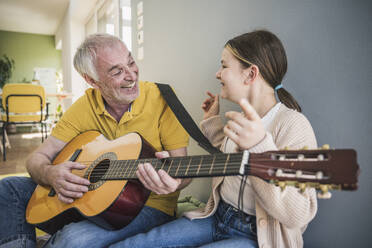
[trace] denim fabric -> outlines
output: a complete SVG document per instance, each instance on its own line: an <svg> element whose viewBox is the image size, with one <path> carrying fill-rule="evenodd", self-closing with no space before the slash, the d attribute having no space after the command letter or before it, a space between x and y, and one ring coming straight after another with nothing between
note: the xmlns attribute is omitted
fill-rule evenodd
<svg viewBox="0 0 372 248"><path fill-rule="evenodd" d="M75 248L87 247L91 248L106 247L111 244L115 243L119 241L140 233L146 232L157 226L175 219L174 218L160 211L150 207L145 206L133 221L128 225L122 229L113 231L104 229L87 220L76 223L72 223L63 227L63 228L54 234L44 246L44 248Z"/></svg>
<svg viewBox="0 0 372 248"><path fill-rule="evenodd" d="M36 186L36 185L29 177L8 177L0 180L0 248L8 248L35 247L36 243L34 226L27 223L25 219L25 211L29 200Z"/></svg>
<svg viewBox="0 0 372 248"><path fill-rule="evenodd" d="M25 219L25 213L28 202L37 185L30 178L24 177L8 177L0 181L0 248L31 248L36 246L35 227L27 223ZM146 232L157 226L175 219L174 218L158 210L145 206L134 220L128 225L120 230L112 231L103 229L88 220L67 225L51 237L44 247L59 247L68 248L80 247L104 247L139 233Z"/></svg>
<svg viewBox="0 0 372 248"><path fill-rule="evenodd" d="M207 218L190 220L184 217L153 229L149 233L139 234L110 246L110 248L122 247L131 248L151 248L160 247L164 248L189 247L231 247L238 248L242 247L249 248L258 248L256 230L256 220L255 216L246 215L242 216L237 210L228 204L221 202L216 212L213 216Z"/></svg>

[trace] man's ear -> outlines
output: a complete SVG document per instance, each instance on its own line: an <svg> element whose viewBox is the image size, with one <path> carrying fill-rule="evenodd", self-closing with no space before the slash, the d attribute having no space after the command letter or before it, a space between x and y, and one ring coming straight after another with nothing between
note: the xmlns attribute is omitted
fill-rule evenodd
<svg viewBox="0 0 372 248"><path fill-rule="evenodd" d="M246 84L253 83L258 76L259 74L259 68L255 65L251 65L251 66L243 70L245 71L243 72L246 78L245 79L244 83Z"/></svg>
<svg viewBox="0 0 372 248"><path fill-rule="evenodd" d="M86 82L94 88L97 88L97 85L95 80L86 74L83 75L83 76Z"/></svg>

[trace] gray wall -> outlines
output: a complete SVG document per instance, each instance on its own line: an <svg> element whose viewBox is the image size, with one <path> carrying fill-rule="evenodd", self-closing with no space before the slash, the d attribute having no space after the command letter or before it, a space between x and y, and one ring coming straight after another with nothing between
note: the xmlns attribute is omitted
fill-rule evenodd
<svg viewBox="0 0 372 248"><path fill-rule="evenodd" d="M356 192L333 191L333 197L329 200L319 200L319 211L304 235L306 247L371 247L372 243L370 235L372 226L371 206L372 170L370 164L372 160L371 123L371 108L368 100L372 92L372 70L371 66L372 48L372 26L371 22L372 2L368 0L316 0L312 1L284 0L216 0L212 1L200 0L144 0L144 60L138 61L141 79L167 83L171 83L195 121L199 122L203 116L200 107L207 89L218 94L220 86L214 75L219 66L221 50L226 41L234 36L260 28L271 30L281 38L287 51L289 66L288 73L282 84L296 97L313 126L320 145L326 143L335 148L353 148L357 150L359 164L361 168L359 188ZM208 180L198 179L182 194L192 193L205 201L208 196ZM205 153L192 142L189 149L191 155ZM222 112L236 107L223 100ZM133 19L136 20L136 7L139 0L132 0L133 12ZM133 54L137 56L137 43L133 41Z"/></svg>

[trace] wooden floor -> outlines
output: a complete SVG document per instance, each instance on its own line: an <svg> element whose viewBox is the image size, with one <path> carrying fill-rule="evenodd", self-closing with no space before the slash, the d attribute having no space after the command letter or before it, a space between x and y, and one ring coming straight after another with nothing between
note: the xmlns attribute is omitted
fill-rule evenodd
<svg viewBox="0 0 372 248"><path fill-rule="evenodd" d="M25 162L28 155L38 147L41 143L41 133L18 133L16 134L8 134L9 141L12 148L6 148L7 161L4 162L2 158L2 153L0 160L0 175L9 174L22 173L26 172Z"/></svg>

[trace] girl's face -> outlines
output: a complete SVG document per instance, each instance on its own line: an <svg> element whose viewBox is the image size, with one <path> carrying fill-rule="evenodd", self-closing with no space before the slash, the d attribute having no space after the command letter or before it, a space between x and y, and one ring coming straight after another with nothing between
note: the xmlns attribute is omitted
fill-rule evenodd
<svg viewBox="0 0 372 248"><path fill-rule="evenodd" d="M242 67L240 63L228 49L224 48L222 52L221 61L221 68L217 71L216 76L217 79L220 80L222 86L221 89L220 96L225 99L229 100L233 102L238 103L240 99L247 97L246 86L244 82L247 77L247 75Z"/></svg>

